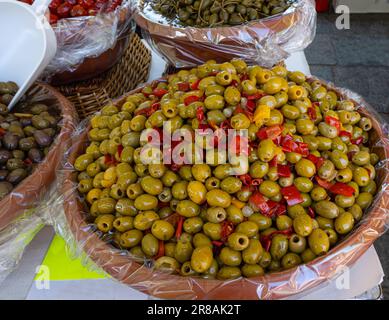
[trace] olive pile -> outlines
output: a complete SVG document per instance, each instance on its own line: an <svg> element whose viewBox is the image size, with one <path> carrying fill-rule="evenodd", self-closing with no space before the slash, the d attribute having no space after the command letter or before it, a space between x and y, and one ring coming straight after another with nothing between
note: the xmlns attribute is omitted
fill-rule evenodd
<svg viewBox="0 0 389 320"><path fill-rule="evenodd" d="M214 1L210 0L150 0L153 9L169 19L177 19L182 25L187 26L210 27L224 25L239 25L243 23L278 14L284 12L290 5L292 1L288 0L218 0Z"/></svg>
<svg viewBox="0 0 389 320"><path fill-rule="evenodd" d="M262 274L291 268L325 254L353 229L371 203L377 190L375 166L380 159L368 146L372 121L358 112L353 102L339 98L336 92L326 88L320 81L309 81L302 72L288 72L282 65L267 69L257 66L248 66L241 59L220 64L210 61L191 70L182 70L163 81L143 88L142 92L130 95L121 106L109 105L91 119L90 143L85 152L75 160L74 166L78 173L78 189L85 198L93 222L101 235L117 247L128 250L135 258L155 260L155 267L188 276L223 279L258 276ZM248 130L249 155L236 153L235 158L248 161L238 161L243 172L237 175L232 162L221 163L224 157L206 143L200 145L206 153L216 153L213 163L205 164L183 165L154 163L146 164L142 161L140 134L147 128L161 128L167 120L170 124L170 131L183 127L189 130L210 128L215 131L229 129Z"/></svg>
<svg viewBox="0 0 389 320"><path fill-rule="evenodd" d="M8 105L19 88L14 82L0 82L0 200L12 191L14 187L30 174L34 168L35 164L41 162L47 153L51 144L58 131L58 116L50 114L47 106L42 104L22 105L16 106L11 113L8 110Z"/></svg>

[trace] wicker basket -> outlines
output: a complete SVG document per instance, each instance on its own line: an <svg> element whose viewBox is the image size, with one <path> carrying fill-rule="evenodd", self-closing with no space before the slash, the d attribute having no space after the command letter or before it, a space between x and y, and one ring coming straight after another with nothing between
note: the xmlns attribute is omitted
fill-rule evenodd
<svg viewBox="0 0 389 320"><path fill-rule="evenodd" d="M112 69L101 75L93 79L81 82L75 83L71 85L57 87L57 89L73 103L81 119L85 118L99 110L113 98L123 95L124 93L132 90L147 80L149 74L151 62L151 53L144 45L138 35L134 33L130 39L128 48L121 59Z"/></svg>

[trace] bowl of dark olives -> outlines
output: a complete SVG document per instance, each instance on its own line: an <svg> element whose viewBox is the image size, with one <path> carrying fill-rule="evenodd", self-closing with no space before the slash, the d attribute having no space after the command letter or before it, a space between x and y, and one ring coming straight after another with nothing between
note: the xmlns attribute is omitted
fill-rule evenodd
<svg viewBox="0 0 389 320"><path fill-rule="evenodd" d="M62 155L65 150L76 119L74 107L61 95L54 89L44 84L35 84L28 92L22 101L10 111L8 105L19 86L12 82L0 82L0 228L5 226L25 210L37 205L50 186L55 177Z"/></svg>

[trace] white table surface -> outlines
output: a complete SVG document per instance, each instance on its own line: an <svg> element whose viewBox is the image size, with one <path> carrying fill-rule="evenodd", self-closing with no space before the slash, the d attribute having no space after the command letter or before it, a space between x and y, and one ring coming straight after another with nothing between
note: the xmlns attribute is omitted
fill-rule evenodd
<svg viewBox="0 0 389 320"><path fill-rule="evenodd" d="M39 289L33 279L35 275L36 269L41 263L45 256L54 234L53 230L49 227L45 227L30 244L26 249L23 257L18 266L0 286L0 299L91 299L95 300L102 299L146 299L151 298L146 295L119 283L111 279L89 280L65 281L50 281L50 289ZM382 280L384 274L376 252L372 246L367 252L350 270L350 285L349 289L338 290L336 278L325 285L299 297L292 297L290 298L311 299L350 299L363 293L377 286ZM291 57L286 60L287 69L294 71L297 70L309 75L310 71L305 56L303 52L296 52ZM157 55L153 53L152 63L149 80L155 79L161 76L165 69L165 62Z"/></svg>

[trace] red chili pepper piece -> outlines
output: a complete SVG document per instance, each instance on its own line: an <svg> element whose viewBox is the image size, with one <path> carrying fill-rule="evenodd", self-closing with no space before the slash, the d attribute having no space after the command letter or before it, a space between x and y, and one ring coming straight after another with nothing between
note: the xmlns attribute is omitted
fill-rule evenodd
<svg viewBox="0 0 389 320"><path fill-rule="evenodd" d="M342 195L348 197L349 197L353 196L355 192L354 188L344 183L338 182L335 183L335 184L330 187L329 191L335 194Z"/></svg>
<svg viewBox="0 0 389 320"><path fill-rule="evenodd" d="M246 174L242 175L238 176L238 177L242 182L244 186L250 186L252 182L252 179L250 175L249 174Z"/></svg>
<svg viewBox="0 0 389 320"><path fill-rule="evenodd" d="M312 107L309 107L307 111L309 118L313 121L315 121L317 119L317 115L316 110L314 106L310 106Z"/></svg>
<svg viewBox="0 0 389 320"><path fill-rule="evenodd" d="M238 81L236 80L232 80L232 81L230 85L236 87L239 85Z"/></svg>
<svg viewBox="0 0 389 320"><path fill-rule="evenodd" d="M199 88L199 84L201 80L202 79L199 79L197 80L193 83L190 85L191 90L197 90Z"/></svg>
<svg viewBox="0 0 389 320"><path fill-rule="evenodd" d="M353 157L357 152L355 151L350 151L352 152L348 152L347 154L349 161L351 161Z"/></svg>
<svg viewBox="0 0 389 320"><path fill-rule="evenodd" d="M309 155L309 151L308 144L306 143L301 142L297 142L298 146L297 154L298 153L299 153L304 156L308 156Z"/></svg>
<svg viewBox="0 0 389 320"><path fill-rule="evenodd" d="M233 153L234 151L235 153L233 154L239 155L243 154L248 155L248 141L247 137L239 136L241 135L236 135L230 143L230 149L234 147Z"/></svg>
<svg viewBox="0 0 389 320"><path fill-rule="evenodd" d="M289 206L292 206L300 203L304 201L301 195L301 194L296 187L297 186L292 185L292 186L282 188L281 191L281 193L287 202Z"/></svg>
<svg viewBox="0 0 389 320"><path fill-rule="evenodd" d="M23 161L24 163L24 164L28 166L31 165L33 164L31 163L33 163L31 159L27 158Z"/></svg>
<svg viewBox="0 0 389 320"><path fill-rule="evenodd" d="M312 207L308 207L308 214L311 218L315 218L315 213Z"/></svg>
<svg viewBox="0 0 389 320"><path fill-rule="evenodd" d="M267 202L261 193L257 192L254 192L249 199L250 204L254 205L255 206L260 210L262 214L266 214L268 213L270 209L267 203Z"/></svg>
<svg viewBox="0 0 389 320"><path fill-rule="evenodd" d="M284 165L278 164L277 167L277 172L279 177L290 177L291 175L291 171L288 165Z"/></svg>
<svg viewBox="0 0 389 320"><path fill-rule="evenodd" d="M345 136L350 138L350 140L352 136L350 132L343 130L341 131L340 131L339 135L340 137Z"/></svg>
<svg viewBox="0 0 389 320"><path fill-rule="evenodd" d="M362 144L364 139L362 138L364 137L359 137L356 139L351 140L351 143L357 145L358 145Z"/></svg>
<svg viewBox="0 0 389 320"><path fill-rule="evenodd" d="M325 119L325 121L328 125L333 126L336 128L339 133L341 128L341 124L340 120L334 117L328 116L326 116Z"/></svg>
<svg viewBox="0 0 389 320"><path fill-rule="evenodd" d="M184 99L184 103L186 107L187 106L194 102L195 102L200 100L200 97L193 95L194 96L189 96Z"/></svg>
<svg viewBox="0 0 389 320"><path fill-rule="evenodd" d="M319 186L323 187L325 189L329 190L331 187L332 185L333 184L325 180L320 178L319 176L315 176L315 178Z"/></svg>
<svg viewBox="0 0 389 320"><path fill-rule="evenodd" d="M247 110L252 113L254 113L256 107L256 103L252 100L248 100L246 106Z"/></svg>
<svg viewBox="0 0 389 320"><path fill-rule="evenodd" d="M170 165L170 169L174 172L178 172L179 170L183 165L182 164L178 164L174 163Z"/></svg>
<svg viewBox="0 0 389 320"><path fill-rule="evenodd" d="M196 112L196 116L197 120L201 122L202 121L205 119L204 109L201 107L199 108L198 108Z"/></svg>
<svg viewBox="0 0 389 320"><path fill-rule="evenodd" d="M177 84L178 90L181 91L185 91L185 92L189 90L190 86L188 82L181 82Z"/></svg>
<svg viewBox="0 0 389 320"><path fill-rule="evenodd" d="M159 98L161 98L166 94L168 93L168 90L167 90L160 88L155 88L153 91L153 95L154 95Z"/></svg>
<svg viewBox="0 0 389 320"><path fill-rule="evenodd" d="M267 204L269 208L269 212L263 214L269 217L279 216L285 214L286 212L286 207L284 204L270 200L269 201L268 199Z"/></svg>
<svg viewBox="0 0 389 320"><path fill-rule="evenodd" d="M119 144L121 145L118 145L118 148L117 151L120 158L123 151L124 148L123 145Z"/></svg>
<svg viewBox="0 0 389 320"><path fill-rule="evenodd" d="M315 165L317 170L320 168L323 163L324 163L325 159L321 157L318 157L312 154L309 154L307 157L308 160L312 161Z"/></svg>
<svg viewBox="0 0 389 320"><path fill-rule="evenodd" d="M252 179L251 184L253 186L259 186L263 181L263 179L257 178L256 179Z"/></svg>
<svg viewBox="0 0 389 320"><path fill-rule="evenodd" d="M261 128L257 133L257 137L260 139L269 139L274 140L281 136L283 130L282 126L278 125L273 125L275 126L265 127Z"/></svg>
<svg viewBox="0 0 389 320"><path fill-rule="evenodd" d="M222 247L220 246L224 245L224 243L220 241L212 241L212 244L216 246L217 247Z"/></svg>
<svg viewBox="0 0 389 320"><path fill-rule="evenodd" d="M185 221L184 217L180 216L180 217L177 224L175 236L177 240L178 239L181 237L182 234L184 219Z"/></svg>
<svg viewBox="0 0 389 320"><path fill-rule="evenodd" d="M249 75L246 73L240 75L240 79L241 81L248 80L249 79Z"/></svg>
<svg viewBox="0 0 389 320"><path fill-rule="evenodd" d="M164 256L165 254L165 247L164 242L163 240L159 240L158 252L154 259L156 260L157 259Z"/></svg>
<svg viewBox="0 0 389 320"><path fill-rule="evenodd" d="M271 238L267 236L262 236L260 240L261 243L263 247L266 252L269 252L271 245Z"/></svg>
<svg viewBox="0 0 389 320"><path fill-rule="evenodd" d="M223 129L231 129L230 121L228 119L224 120L220 125L220 128Z"/></svg>
<svg viewBox="0 0 389 320"><path fill-rule="evenodd" d="M104 163L107 165L115 165L117 162L115 158L114 157L114 156L107 154L105 155L104 156Z"/></svg>
<svg viewBox="0 0 389 320"><path fill-rule="evenodd" d="M243 94L242 96L246 98L248 100L258 100L265 96L265 94L261 93L256 93L252 95Z"/></svg>
<svg viewBox="0 0 389 320"><path fill-rule="evenodd" d="M7 132L4 128L0 128L0 137L3 137L6 133Z"/></svg>
<svg viewBox="0 0 389 320"><path fill-rule="evenodd" d="M221 239L223 242L227 241L228 238L230 234L232 234L234 230L234 226L232 222L230 221L223 221L222 224L221 235Z"/></svg>
<svg viewBox="0 0 389 320"><path fill-rule="evenodd" d="M269 166L272 167L277 167L278 163L278 158L276 154L269 163Z"/></svg>

